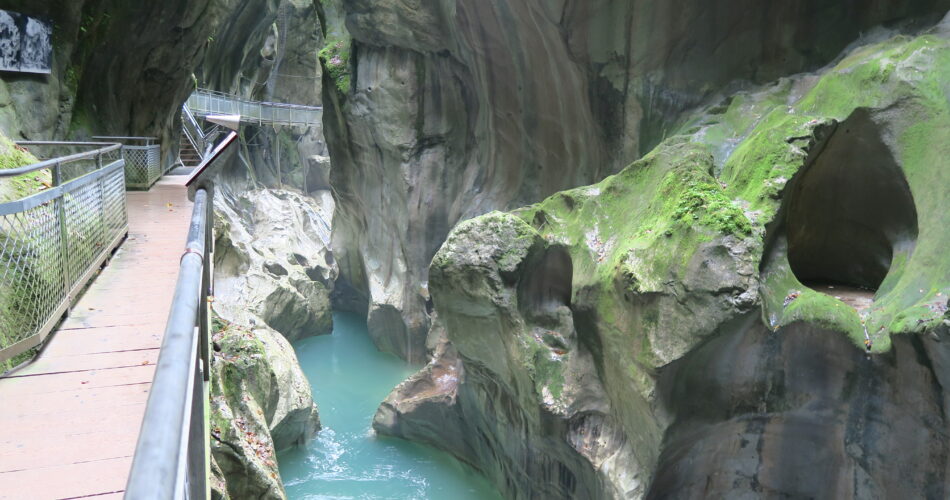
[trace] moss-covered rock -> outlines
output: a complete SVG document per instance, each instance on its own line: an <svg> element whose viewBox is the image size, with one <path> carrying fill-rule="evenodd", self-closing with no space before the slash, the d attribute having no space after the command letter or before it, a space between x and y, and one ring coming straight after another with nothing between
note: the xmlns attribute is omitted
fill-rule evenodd
<svg viewBox="0 0 950 500"><path fill-rule="evenodd" d="M21 199L51 186L51 175L48 169L15 177L8 177L0 178L0 203ZM13 169L39 162L28 150L19 147L0 132L0 170Z"/></svg>
<svg viewBox="0 0 950 500"><path fill-rule="evenodd" d="M495 212L458 225L432 261L429 287L452 356L437 355L432 367L457 359L460 377L448 407L460 427L478 429L460 440L446 438L443 446L487 472L508 494L517 497L543 491L546 497L663 497L684 473L718 467L737 475L719 491L771 491L795 495L797 484L774 464L786 463L796 471L809 468L776 450L774 440L800 441L802 451L818 445L845 466L830 473L847 475L868 454L891 465L869 469L874 475L898 466L888 435L859 453L847 447L848 437L838 447L803 436L795 418L822 420L802 394L834 390L819 379L783 375L782 369L825 374L815 360L829 360L829 352L847 353L848 365L834 374L862 388L845 396L853 416L833 422L835 432L855 433L873 416L871 407L899 408L890 366L916 373L925 412L947 395L945 376L947 357L938 351L950 290L948 171L943 165L950 152L950 43L944 36L925 34L915 37L898 36L855 49L818 74L796 76L758 90L748 90L698 112L644 158L597 184L561 192L509 215ZM442 412L399 404L419 394L406 387L388 403L385 430L438 444L441 437L424 420ZM877 286L870 307L862 312L808 285L824 278ZM822 249L821 245L803 246L801 232L836 232L854 236L847 249L803 259L795 251ZM702 369L724 374L715 387L698 384L718 406L698 409L682 403L687 380L703 382ZM767 420L772 427L747 430L760 443L753 453L716 430L721 415L734 419L720 428ZM708 461L692 463L678 453L696 432L712 435ZM907 483L914 491L947 481L941 459L926 471L932 482L908 474ZM734 353L744 364L722 367L714 356L698 355L688 375L674 367L699 352ZM901 482L871 478L854 487L870 498ZM926 434L935 456L946 457L950 444L928 423ZM835 203L835 193L848 202L871 204L867 210L820 211ZM802 191L816 182L832 194L830 201ZM866 331L878 361L863 366ZM600 436L593 450L581 445L580 430ZM754 460L758 476L746 482L742 460ZM913 334L893 354L891 334ZM743 382L778 364L762 382ZM848 272L821 275L839 264ZM809 359L804 352L827 348ZM663 479L648 492L653 477Z"/></svg>
<svg viewBox="0 0 950 500"><path fill-rule="evenodd" d="M292 347L280 334L264 326L242 326L217 318L213 338L215 350L212 362L211 417L212 452L218 496L234 498L286 498L277 463L276 452L287 447L304 444L320 429L317 409L312 399L310 385L300 369Z"/></svg>

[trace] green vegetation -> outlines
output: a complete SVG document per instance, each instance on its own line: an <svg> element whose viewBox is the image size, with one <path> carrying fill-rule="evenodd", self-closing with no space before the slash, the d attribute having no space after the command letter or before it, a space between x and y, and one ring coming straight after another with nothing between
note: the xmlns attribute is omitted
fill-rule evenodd
<svg viewBox="0 0 950 500"><path fill-rule="evenodd" d="M565 381L564 372L564 362L569 355L565 354L563 358L555 355L543 344L533 351L531 358L532 362L529 369L532 374L538 393L541 394L544 387L546 387L555 400L559 400L562 395Z"/></svg>
<svg viewBox="0 0 950 500"><path fill-rule="evenodd" d="M51 179L49 171L31 173L11 178L0 178L0 203L19 199L37 192L50 185ZM17 146L0 133L0 170L12 169L39 162L34 156L24 149Z"/></svg>
<svg viewBox="0 0 950 500"><path fill-rule="evenodd" d="M688 223L696 221L705 226L713 228L722 233L727 234L747 235L751 233L751 224L739 208L735 205L734 201L725 196L721 187L717 184L693 175L691 179L677 179L669 176L666 182L675 182L686 188L679 195L675 209L672 214L673 219Z"/></svg>
<svg viewBox="0 0 950 500"><path fill-rule="evenodd" d="M327 42L323 49L319 53L319 57L329 77L334 80L336 87L341 93L345 95L349 93L351 83L350 64L350 59L351 43L349 39L344 37L342 38L328 37Z"/></svg>

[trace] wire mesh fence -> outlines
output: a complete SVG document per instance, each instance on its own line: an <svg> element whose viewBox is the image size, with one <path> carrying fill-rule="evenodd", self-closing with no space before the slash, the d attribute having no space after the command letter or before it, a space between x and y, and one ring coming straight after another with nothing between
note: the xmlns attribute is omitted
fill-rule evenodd
<svg viewBox="0 0 950 500"><path fill-rule="evenodd" d="M122 143L122 154L126 161L126 188L148 190L164 173L161 168L161 148L159 144L152 144L159 139L152 137L104 136L95 136L94 139L118 142Z"/></svg>
<svg viewBox="0 0 950 500"><path fill-rule="evenodd" d="M124 160L120 157L118 145L87 143L85 147L88 151L9 171L0 171L0 182L47 169L52 171L53 186L0 205L0 372L13 366L33 348L40 344L67 310L75 297L127 232ZM51 149L60 152L84 146L75 144L21 143L39 156L49 158Z"/></svg>
<svg viewBox="0 0 950 500"><path fill-rule="evenodd" d="M160 163L160 158L161 154L159 145L141 146L132 146L126 145L122 147L126 162L126 187L134 189L149 189L162 175Z"/></svg>

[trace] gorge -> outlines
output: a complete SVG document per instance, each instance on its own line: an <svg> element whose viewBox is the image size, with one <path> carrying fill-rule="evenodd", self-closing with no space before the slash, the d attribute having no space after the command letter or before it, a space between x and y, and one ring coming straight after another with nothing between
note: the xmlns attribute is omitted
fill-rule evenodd
<svg viewBox="0 0 950 500"><path fill-rule="evenodd" d="M157 136L168 167L179 158L182 104L197 87L256 101L322 106L322 126L241 124L240 150L215 177L214 323L211 399L212 498L425 498L598 499L723 498L948 498L950 488L950 0L790 0L780 4L740 0L183 0L134 4L111 0L5 0L0 8L49 19L54 25L51 75L0 74L0 131L10 139L83 139L100 134Z"/></svg>

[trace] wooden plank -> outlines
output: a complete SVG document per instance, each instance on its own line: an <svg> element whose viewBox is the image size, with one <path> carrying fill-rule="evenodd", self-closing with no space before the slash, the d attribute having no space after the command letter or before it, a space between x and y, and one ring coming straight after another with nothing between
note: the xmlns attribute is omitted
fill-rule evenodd
<svg viewBox="0 0 950 500"><path fill-rule="evenodd" d="M64 392L86 388L90 389L132 384L137 383L150 382L154 371L154 365L141 366L119 367L89 371L61 373L18 378L7 378L3 380L4 386L0 391L0 400L7 401L12 401L16 398L41 394Z"/></svg>
<svg viewBox="0 0 950 500"><path fill-rule="evenodd" d="M0 472L9 472L19 470L53 467L95 460L102 460L115 457L134 449L141 421L140 417L133 422L129 420L130 425L117 429L101 429L97 432L89 432L70 435L61 435L56 433L42 432L42 440L29 436L22 439L3 443L3 449L0 453Z"/></svg>
<svg viewBox="0 0 950 500"><path fill-rule="evenodd" d="M55 342L51 342L46 348L43 354L43 358L135 350L154 348L161 339L165 326L166 325L148 325L126 326L63 330L56 334Z"/></svg>
<svg viewBox="0 0 950 500"><path fill-rule="evenodd" d="M8 428L0 429L0 440L10 439L11 433L34 432L32 431L51 432L60 430L59 426L49 427L49 422L54 419L61 420L64 412L69 411L71 423L76 423L62 428L62 432L71 433L82 433L95 431L94 426L102 426L104 422L115 420L121 420L123 415L135 414L141 417L147 398L147 391L138 396L128 396L130 401L122 401L117 403L115 399L99 401L100 405L93 402L71 406L61 410L51 407L40 408L36 406L0 418L0 423ZM15 428L9 425L13 423L19 423ZM39 426L46 426L42 430Z"/></svg>
<svg viewBox="0 0 950 500"><path fill-rule="evenodd" d="M28 499L45 500L73 498L107 493L124 491L125 485L132 460L131 456L126 456L46 468L0 473L0 500L19 500Z"/></svg>
<svg viewBox="0 0 950 500"><path fill-rule="evenodd" d="M29 366L10 377L15 378L48 374L65 373L122 367L154 365L157 360L159 351L159 347L153 347L145 350L125 351L91 354L78 354L71 356L65 356L55 357L43 356Z"/></svg>
<svg viewBox="0 0 950 500"><path fill-rule="evenodd" d="M0 421L12 429L16 428L13 424L18 421L23 422L37 417L44 414L58 414L62 419L62 415L85 411L102 411L121 405L146 403L148 397L150 381L137 384L119 385L101 388L85 389L33 395L28 398L23 398L10 408L6 408Z"/></svg>

